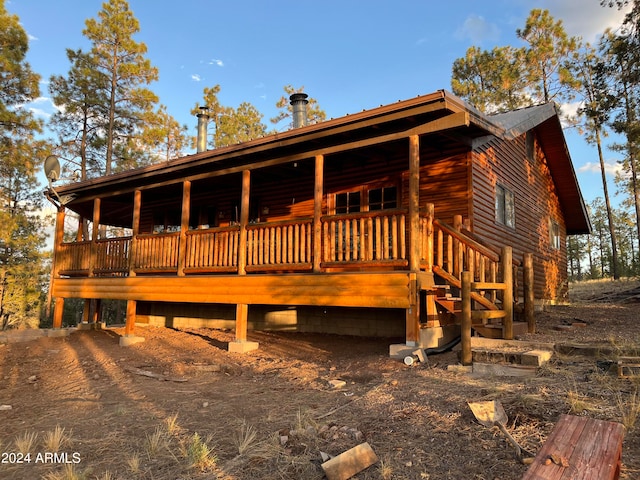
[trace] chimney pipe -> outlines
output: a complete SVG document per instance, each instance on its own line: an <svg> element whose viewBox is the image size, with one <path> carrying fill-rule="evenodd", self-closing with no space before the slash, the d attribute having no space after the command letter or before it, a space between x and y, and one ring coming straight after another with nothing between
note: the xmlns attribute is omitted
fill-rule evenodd
<svg viewBox="0 0 640 480"><path fill-rule="evenodd" d="M307 111L307 107L308 101L307 99L308 95L304 93L295 93L290 96L290 104L292 105L293 113L293 128L297 128L305 126L308 124Z"/></svg>
<svg viewBox="0 0 640 480"><path fill-rule="evenodd" d="M200 113L197 114L198 121L197 130L197 153L203 152L207 150L207 126L209 118L208 111L209 110L207 106L202 106L204 107L199 107Z"/></svg>

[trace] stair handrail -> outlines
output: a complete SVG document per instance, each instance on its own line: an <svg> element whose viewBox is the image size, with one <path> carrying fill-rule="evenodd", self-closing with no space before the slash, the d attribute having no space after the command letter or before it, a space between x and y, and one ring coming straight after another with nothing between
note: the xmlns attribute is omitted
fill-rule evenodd
<svg viewBox="0 0 640 480"><path fill-rule="evenodd" d="M495 249L478 242L472 238L457 230L442 220L434 219L432 223L448 234L472 248L488 258L492 261L496 262L500 262L500 253Z"/></svg>

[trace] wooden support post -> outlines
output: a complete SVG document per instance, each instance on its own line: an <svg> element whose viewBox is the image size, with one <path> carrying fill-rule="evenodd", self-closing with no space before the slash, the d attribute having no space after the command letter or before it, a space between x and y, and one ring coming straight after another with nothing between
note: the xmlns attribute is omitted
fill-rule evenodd
<svg viewBox="0 0 640 480"><path fill-rule="evenodd" d="M322 251L322 226L321 221L324 184L324 155L315 155L315 162L314 197L313 239L313 271L317 273L321 271Z"/></svg>
<svg viewBox="0 0 640 480"><path fill-rule="evenodd" d="M63 315L65 299L61 297L57 297L55 302L53 318L53 328L61 328L62 326Z"/></svg>
<svg viewBox="0 0 640 480"><path fill-rule="evenodd" d="M502 301L502 308L505 312L505 315L503 323L503 338L509 340L513 340L513 272L512 247L508 246L503 246L501 254L501 259L502 281L505 285Z"/></svg>
<svg viewBox="0 0 640 480"><path fill-rule="evenodd" d="M84 219L80 216L78 216L78 225L76 233L76 242L80 242L83 240L84 236L83 228L84 226Z"/></svg>
<svg viewBox="0 0 640 480"><path fill-rule="evenodd" d="M65 208L62 206L57 209L54 239L54 250L50 275L49 287L47 296L46 317L49 318L51 314L52 293L55 280L58 276L58 265L57 267L59 250L63 242L64 234Z"/></svg>
<svg viewBox="0 0 640 480"><path fill-rule="evenodd" d="M229 343L229 352L236 353L246 353L255 350L259 347L258 342L247 341L248 317L248 304L236 304L235 341Z"/></svg>
<svg viewBox="0 0 640 480"><path fill-rule="evenodd" d="M92 301L93 307L93 309L91 319L91 323L97 323L101 322L102 314L101 303L101 299L93 299Z"/></svg>
<svg viewBox="0 0 640 480"><path fill-rule="evenodd" d="M101 202L101 198L94 199L93 212L93 223L92 228L90 254L89 269L88 276L93 278L97 259L97 241L99 237L100 212Z"/></svg>
<svg viewBox="0 0 640 480"><path fill-rule="evenodd" d="M88 323L91 319L91 299L85 299L83 309L82 319L82 323Z"/></svg>
<svg viewBox="0 0 640 480"><path fill-rule="evenodd" d="M471 301L471 288L472 276L471 272L465 271L461 273L461 297L462 301L461 324L461 363L464 365L472 365L471 339L472 320Z"/></svg>
<svg viewBox="0 0 640 480"><path fill-rule="evenodd" d="M525 253L523 257L523 284L524 306L524 314L528 327L528 333L536 333L536 325L534 311L534 280L533 257L533 253Z"/></svg>
<svg viewBox="0 0 640 480"><path fill-rule="evenodd" d="M185 276L184 270L186 262L187 232L189 228L190 216L190 204L191 182L186 179L183 183L182 209L181 216L181 225L179 241L178 258L178 263L177 276Z"/></svg>
<svg viewBox="0 0 640 480"><path fill-rule="evenodd" d="M235 340L239 342L243 342L247 340L248 317L248 304L237 304L236 309Z"/></svg>
<svg viewBox="0 0 640 480"><path fill-rule="evenodd" d="M137 237L139 234L140 216L142 196L142 192L139 190L134 191L134 198L132 224L132 236L130 249L129 268L129 276L135 276L136 274L135 270L137 259Z"/></svg>
<svg viewBox="0 0 640 480"><path fill-rule="evenodd" d="M420 265L420 232L419 209L419 184L420 178L419 174L420 164L420 156L419 152L420 144L418 135L413 135L409 137L409 196L408 200L409 214L409 270L413 272L419 271Z"/></svg>
<svg viewBox="0 0 640 480"><path fill-rule="evenodd" d="M434 234L433 225L435 206L431 203L426 204L426 250L428 251L424 252L426 260L426 272L432 272L434 261Z"/></svg>
<svg viewBox="0 0 640 480"><path fill-rule="evenodd" d="M242 176L242 191L241 204L240 225L239 238L238 261L238 274L242 275L246 275L247 253L247 228L249 215L250 195L250 178L251 174L250 170L244 170Z"/></svg>
<svg viewBox="0 0 640 480"><path fill-rule="evenodd" d="M128 300L127 302L126 313L125 330L124 332L125 336L130 336L134 334L136 317L136 310L137 302L134 300Z"/></svg>
<svg viewBox="0 0 640 480"><path fill-rule="evenodd" d="M406 309L406 344L412 346L418 346L420 339L420 297L417 285L417 277L416 273L409 273L409 286L410 308Z"/></svg>
<svg viewBox="0 0 640 480"><path fill-rule="evenodd" d="M452 239L453 243L453 261L454 265L453 269L453 273L456 278L460 278L461 273L464 269L463 260L464 251L464 247L458 239ZM453 228L456 232L460 232L463 225L462 219L462 215L455 215L453 221Z"/></svg>

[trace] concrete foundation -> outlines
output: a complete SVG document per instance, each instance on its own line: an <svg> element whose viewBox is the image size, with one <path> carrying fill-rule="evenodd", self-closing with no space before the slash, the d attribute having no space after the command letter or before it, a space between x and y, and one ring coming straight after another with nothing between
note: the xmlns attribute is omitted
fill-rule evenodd
<svg viewBox="0 0 640 480"><path fill-rule="evenodd" d="M146 338L132 335L130 335L126 336L120 337L119 344L123 347L127 347L135 344L144 342Z"/></svg>
<svg viewBox="0 0 640 480"><path fill-rule="evenodd" d="M231 353L246 353L255 350L257 350L259 346L258 342L246 341L235 341L229 342L228 351Z"/></svg>

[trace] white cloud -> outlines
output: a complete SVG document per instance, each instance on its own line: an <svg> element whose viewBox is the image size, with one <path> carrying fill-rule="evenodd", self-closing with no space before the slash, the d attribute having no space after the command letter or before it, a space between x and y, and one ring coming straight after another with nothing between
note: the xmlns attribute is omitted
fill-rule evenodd
<svg viewBox="0 0 640 480"><path fill-rule="evenodd" d="M191 79L197 82L200 82L202 79L200 75L196 74L192 74L191 77Z"/></svg>
<svg viewBox="0 0 640 480"><path fill-rule="evenodd" d="M579 173L600 173L601 171L600 164L595 162L588 162L577 169ZM618 162L612 161L605 161L605 172L609 175L614 176L617 174L622 172L622 166Z"/></svg>
<svg viewBox="0 0 640 480"><path fill-rule="evenodd" d="M462 26L458 28L455 34L458 39L462 40L469 39L473 45L480 45L487 42L495 42L499 37L500 30L496 24L486 21L484 17L472 14L467 17Z"/></svg>
<svg viewBox="0 0 640 480"><path fill-rule="evenodd" d="M582 37L584 41L594 43L599 35L603 33L607 28L617 28L622 22L626 13L630 11L631 5L627 6L622 11L616 8L602 7L598 0L542 0L540 7L549 10L550 14L557 20L561 19L568 35Z"/></svg>
<svg viewBox="0 0 640 480"><path fill-rule="evenodd" d="M224 63L222 60L218 59L213 59L208 63L211 65L216 65L220 67L224 67Z"/></svg>

